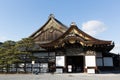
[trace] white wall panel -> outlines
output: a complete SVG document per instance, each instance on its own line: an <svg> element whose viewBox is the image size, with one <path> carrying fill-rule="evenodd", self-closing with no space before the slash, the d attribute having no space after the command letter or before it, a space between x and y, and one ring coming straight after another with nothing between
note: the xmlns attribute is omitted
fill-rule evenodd
<svg viewBox="0 0 120 80"><path fill-rule="evenodd" d="M87 73L95 73L95 69L87 69Z"/></svg>
<svg viewBox="0 0 120 80"><path fill-rule="evenodd" d="M66 66L65 65L65 57L63 56L56 56L56 66L59 67L61 66L62 67Z"/></svg>
<svg viewBox="0 0 120 80"><path fill-rule="evenodd" d="M95 56L85 56L86 67L91 67L96 66L96 61Z"/></svg>

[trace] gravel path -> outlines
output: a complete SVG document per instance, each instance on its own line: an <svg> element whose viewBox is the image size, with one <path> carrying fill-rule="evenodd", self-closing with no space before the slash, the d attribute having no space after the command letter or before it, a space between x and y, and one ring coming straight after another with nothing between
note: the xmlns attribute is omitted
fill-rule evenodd
<svg viewBox="0 0 120 80"><path fill-rule="evenodd" d="M74 74L51 74L45 73L47 74L37 74L39 75L31 74L0 74L0 80L120 80L120 74L92 74L80 73L76 74L78 73Z"/></svg>

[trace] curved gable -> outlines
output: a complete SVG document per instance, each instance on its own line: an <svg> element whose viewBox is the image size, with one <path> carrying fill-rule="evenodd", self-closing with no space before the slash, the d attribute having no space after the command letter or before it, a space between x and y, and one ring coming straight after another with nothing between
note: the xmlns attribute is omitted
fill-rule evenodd
<svg viewBox="0 0 120 80"><path fill-rule="evenodd" d="M54 47L55 48L63 46L67 43L72 43L70 44L78 43L83 46L87 46L85 47L90 46L99 46L97 47L103 46L110 49L108 50L111 50L114 46L112 43L112 41L106 41L97 39L91 36L84 32L79 29L78 28L76 25L71 25L71 27L61 36L57 39L49 43L45 44L41 44L42 47Z"/></svg>
<svg viewBox="0 0 120 80"><path fill-rule="evenodd" d="M67 27L55 18L54 17L53 15L50 15L48 20L43 26L30 36L32 38L33 38L36 43L48 43L56 39L62 35L67 29Z"/></svg>

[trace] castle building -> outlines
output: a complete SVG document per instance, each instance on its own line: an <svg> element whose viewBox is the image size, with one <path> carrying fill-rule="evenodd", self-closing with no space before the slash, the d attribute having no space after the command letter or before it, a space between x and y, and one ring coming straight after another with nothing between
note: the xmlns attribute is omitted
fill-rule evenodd
<svg viewBox="0 0 120 80"><path fill-rule="evenodd" d="M33 65L34 69L36 69L40 72L51 72L55 71L57 73L69 73L73 72L75 73L84 72L91 73L95 73L101 69L107 67L113 67L113 59L111 55L110 54L110 50L112 50L114 46L114 43L111 41L109 41L97 39L86 33L78 28L76 24L73 21L70 26L71 27L69 27L65 25L55 18L53 14L50 14L49 18L48 19L45 24L32 34L30 37L31 38L34 40L37 45L35 46L39 49L37 50L32 52L33 54L33 56L37 57L35 60L35 64L33 61ZM29 72L29 67L28 70ZM28 64L30 64L29 62Z"/></svg>

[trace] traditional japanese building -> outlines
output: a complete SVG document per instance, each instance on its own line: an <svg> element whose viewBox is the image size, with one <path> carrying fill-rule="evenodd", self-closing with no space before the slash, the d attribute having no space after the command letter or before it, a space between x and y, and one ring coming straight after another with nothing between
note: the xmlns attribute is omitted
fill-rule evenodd
<svg viewBox="0 0 120 80"><path fill-rule="evenodd" d="M38 69L41 72L50 72L54 70L56 73L71 72L76 72L74 73L81 72L94 73L100 69L107 67L113 67L113 59L109 52L113 49L114 45L115 44L111 41L102 40L94 38L78 28L76 24L73 21L70 26L71 27L68 27L55 18L53 14L50 14L50 15L46 23L31 35L30 38L31 38L35 41L37 49L39 50L33 51L33 55L38 58L35 59L34 68Z"/></svg>

